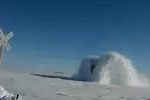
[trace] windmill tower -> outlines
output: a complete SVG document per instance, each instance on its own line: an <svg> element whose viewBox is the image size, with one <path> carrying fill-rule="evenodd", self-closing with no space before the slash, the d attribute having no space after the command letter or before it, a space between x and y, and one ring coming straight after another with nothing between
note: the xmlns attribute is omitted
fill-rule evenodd
<svg viewBox="0 0 150 100"><path fill-rule="evenodd" d="M5 47L7 51L10 51L10 46L8 41L14 36L13 32L11 32L6 35L4 34L1 28L0 29L0 65L2 62L2 58L4 49Z"/></svg>

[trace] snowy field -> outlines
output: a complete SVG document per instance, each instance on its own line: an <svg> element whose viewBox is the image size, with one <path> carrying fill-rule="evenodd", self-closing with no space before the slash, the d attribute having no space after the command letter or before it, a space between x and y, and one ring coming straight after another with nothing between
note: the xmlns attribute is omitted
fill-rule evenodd
<svg viewBox="0 0 150 100"><path fill-rule="evenodd" d="M17 73L1 71L0 74L0 83L7 91L12 93L15 94L19 93L22 96L23 100L150 100L150 88L129 87L120 86L116 86L114 85L112 86L110 85L106 86L97 84L99 83L89 82L83 82L79 81L67 80L56 78L48 78L44 77L36 76L26 73Z"/></svg>

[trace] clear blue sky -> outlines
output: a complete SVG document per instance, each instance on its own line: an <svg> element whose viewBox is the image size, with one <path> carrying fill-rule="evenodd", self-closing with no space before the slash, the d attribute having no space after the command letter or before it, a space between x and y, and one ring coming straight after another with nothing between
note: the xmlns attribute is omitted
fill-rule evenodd
<svg viewBox="0 0 150 100"><path fill-rule="evenodd" d="M99 55L109 51L117 51L129 57L137 67L143 71L150 71L150 6L150 1L146 0L2 0L0 3L0 25L5 32L14 31L15 36L10 42L13 50L9 53L5 53L3 65L8 68L15 68L40 69L48 69L48 71L54 70L73 71L77 69L79 65L81 59L88 55Z"/></svg>

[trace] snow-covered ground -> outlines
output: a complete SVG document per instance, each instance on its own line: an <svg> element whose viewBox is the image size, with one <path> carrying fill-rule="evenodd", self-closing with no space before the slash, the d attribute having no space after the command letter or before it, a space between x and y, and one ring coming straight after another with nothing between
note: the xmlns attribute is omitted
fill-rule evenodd
<svg viewBox="0 0 150 100"><path fill-rule="evenodd" d="M23 100L150 100L150 88L127 87L121 86L109 86L99 85L98 83L88 82L75 81L71 80L67 80L56 78L48 78L44 77L36 76L26 73L16 73L10 72L0 71L0 85L2 85L7 91L12 93L15 94L19 93L22 96Z"/></svg>

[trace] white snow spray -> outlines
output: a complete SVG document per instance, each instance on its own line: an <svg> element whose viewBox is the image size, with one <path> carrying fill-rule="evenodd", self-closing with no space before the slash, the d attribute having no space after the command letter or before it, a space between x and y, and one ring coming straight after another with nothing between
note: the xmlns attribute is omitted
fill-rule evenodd
<svg viewBox="0 0 150 100"><path fill-rule="evenodd" d="M101 56L90 56L82 60L77 77L81 79L79 80L86 81L90 81L97 82L101 84L107 85L111 84L120 85L133 86L148 87L149 84L147 79L147 82L145 77L141 78L137 71L129 59L122 55L116 52L111 52ZM143 80L144 79L146 80Z"/></svg>

